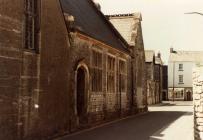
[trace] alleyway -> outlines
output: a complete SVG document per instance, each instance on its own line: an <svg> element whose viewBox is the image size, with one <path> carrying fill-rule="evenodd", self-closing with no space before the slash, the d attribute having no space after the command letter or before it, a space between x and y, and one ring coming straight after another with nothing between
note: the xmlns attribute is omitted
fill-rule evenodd
<svg viewBox="0 0 203 140"><path fill-rule="evenodd" d="M66 136L56 140L193 140L193 121L192 102L174 102L176 103L168 102L164 102L163 104L159 105L150 106L149 109L150 112L146 114L126 119L116 122L97 128L89 130L86 130L80 133L74 134L70 136Z"/></svg>

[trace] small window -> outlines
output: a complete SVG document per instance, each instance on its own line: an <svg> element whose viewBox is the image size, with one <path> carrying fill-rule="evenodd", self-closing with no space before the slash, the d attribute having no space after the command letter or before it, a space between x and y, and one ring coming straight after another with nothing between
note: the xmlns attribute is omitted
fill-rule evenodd
<svg viewBox="0 0 203 140"><path fill-rule="evenodd" d="M183 84L183 75L179 75L179 83L182 84Z"/></svg>
<svg viewBox="0 0 203 140"><path fill-rule="evenodd" d="M183 64L179 64L179 71L183 71Z"/></svg>

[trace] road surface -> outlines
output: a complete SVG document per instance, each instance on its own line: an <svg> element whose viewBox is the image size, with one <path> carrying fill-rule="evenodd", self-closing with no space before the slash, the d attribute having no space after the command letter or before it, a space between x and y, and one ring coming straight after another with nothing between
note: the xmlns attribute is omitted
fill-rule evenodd
<svg viewBox="0 0 203 140"><path fill-rule="evenodd" d="M78 133L62 137L56 140L193 140L193 113L192 108L193 110L192 102L164 102L163 104L155 105L149 107L149 113L144 114L125 119L111 123L105 125L97 128L93 129L86 130Z"/></svg>

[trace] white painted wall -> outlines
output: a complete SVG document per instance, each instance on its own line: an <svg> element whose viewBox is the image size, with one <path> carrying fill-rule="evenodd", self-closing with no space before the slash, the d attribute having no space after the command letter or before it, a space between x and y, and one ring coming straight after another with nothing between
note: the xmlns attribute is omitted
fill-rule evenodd
<svg viewBox="0 0 203 140"><path fill-rule="evenodd" d="M174 78L174 87L192 87L193 82L192 77L193 69L195 65L195 63L193 62L169 62L168 67L168 85L169 87L173 87L173 76ZM183 75L183 83L185 84L180 84L179 81L179 75ZM179 64L183 64L183 71L179 71ZM174 69L173 68L174 65ZM174 70L174 72L172 71Z"/></svg>

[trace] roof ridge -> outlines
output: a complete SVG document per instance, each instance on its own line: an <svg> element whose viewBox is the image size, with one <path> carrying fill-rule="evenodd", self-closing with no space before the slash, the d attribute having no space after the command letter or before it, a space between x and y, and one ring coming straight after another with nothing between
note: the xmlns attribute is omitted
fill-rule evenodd
<svg viewBox="0 0 203 140"><path fill-rule="evenodd" d="M145 50L145 52L156 52L153 50Z"/></svg>
<svg viewBox="0 0 203 140"><path fill-rule="evenodd" d="M170 53L168 61L171 62L175 61L180 62L202 62L203 60L203 51L176 51L176 53Z"/></svg>
<svg viewBox="0 0 203 140"><path fill-rule="evenodd" d="M118 31L111 23L106 17L102 11L100 10L98 10L98 9L92 0L89 0L89 1L96 10L97 13L99 13L99 15L103 17L103 18L106 22L108 25L109 27L110 25L110 29L114 32L116 36L120 38L122 40L120 40L123 45L122 44L123 48L124 49L128 52L129 52L128 48L124 47L125 46L129 46L127 42Z"/></svg>
<svg viewBox="0 0 203 140"><path fill-rule="evenodd" d="M174 50L177 52L189 52L194 53L198 53L202 52L203 54L203 50L199 51L193 51L181 50Z"/></svg>
<svg viewBox="0 0 203 140"><path fill-rule="evenodd" d="M140 14L141 16L141 12L136 12L132 13L127 13L113 14L108 14L105 16L134 16L136 14Z"/></svg>

